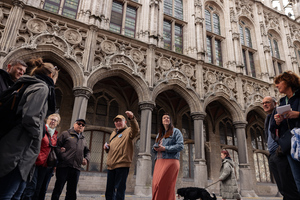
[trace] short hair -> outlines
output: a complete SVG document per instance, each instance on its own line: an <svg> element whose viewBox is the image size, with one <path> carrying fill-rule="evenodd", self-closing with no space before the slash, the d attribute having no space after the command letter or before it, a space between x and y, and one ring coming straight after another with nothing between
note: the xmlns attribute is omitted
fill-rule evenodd
<svg viewBox="0 0 300 200"><path fill-rule="evenodd" d="M29 62L29 66L30 64L33 68L33 69L30 74L31 76L34 75L48 75L52 73L54 74L54 78L57 78L59 70L58 71L57 67L50 63L44 63L42 59L43 58L37 58L35 59L31 59Z"/></svg>
<svg viewBox="0 0 300 200"><path fill-rule="evenodd" d="M288 87L292 87L291 88L294 93L299 87L300 89L300 79L298 75L291 71L288 71L284 72L276 77L275 76L274 82L275 84L279 84L281 81L285 81Z"/></svg>
<svg viewBox="0 0 300 200"><path fill-rule="evenodd" d="M61 119L60 115L58 113L54 113L50 115L47 117L47 121L50 117L57 117L58 119L58 125L60 123Z"/></svg>
<svg viewBox="0 0 300 200"><path fill-rule="evenodd" d="M9 63L9 65L13 66L11 67L18 65L19 64L27 68L28 66L23 60L17 59L13 59L15 60L11 60Z"/></svg>

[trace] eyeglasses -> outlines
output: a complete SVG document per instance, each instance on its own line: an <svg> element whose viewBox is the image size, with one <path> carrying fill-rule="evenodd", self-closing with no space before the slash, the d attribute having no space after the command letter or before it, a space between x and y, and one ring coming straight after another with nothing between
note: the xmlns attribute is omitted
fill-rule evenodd
<svg viewBox="0 0 300 200"><path fill-rule="evenodd" d="M269 101L265 101L267 102L262 102L262 105L268 104L272 103Z"/></svg>
<svg viewBox="0 0 300 200"><path fill-rule="evenodd" d="M56 66L54 66L54 68L57 72L58 71L58 67Z"/></svg>
<svg viewBox="0 0 300 200"><path fill-rule="evenodd" d="M49 119L49 120L54 122L58 122L59 121L53 118Z"/></svg>
<svg viewBox="0 0 300 200"><path fill-rule="evenodd" d="M83 123L77 122L77 125L80 126L81 124L81 126L85 127L85 124Z"/></svg>

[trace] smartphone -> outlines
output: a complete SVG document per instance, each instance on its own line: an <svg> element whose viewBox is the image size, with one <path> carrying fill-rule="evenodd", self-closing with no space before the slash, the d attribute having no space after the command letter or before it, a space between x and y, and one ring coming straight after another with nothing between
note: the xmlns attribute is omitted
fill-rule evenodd
<svg viewBox="0 0 300 200"><path fill-rule="evenodd" d="M159 144L156 142L154 145L155 148L159 148Z"/></svg>

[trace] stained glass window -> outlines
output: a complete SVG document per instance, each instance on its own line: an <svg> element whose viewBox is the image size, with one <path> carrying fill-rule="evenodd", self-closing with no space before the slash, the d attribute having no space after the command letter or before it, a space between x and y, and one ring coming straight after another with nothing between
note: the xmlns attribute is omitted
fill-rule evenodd
<svg viewBox="0 0 300 200"><path fill-rule="evenodd" d="M213 15L213 28L214 28L213 32L216 34L220 35L221 34L220 31L220 22L219 17L215 12Z"/></svg>
<svg viewBox="0 0 300 200"><path fill-rule="evenodd" d="M171 50L172 39L171 34L172 36L171 27L171 22L164 20L163 32L164 44L164 48Z"/></svg>
<svg viewBox="0 0 300 200"><path fill-rule="evenodd" d="M272 39L268 38L270 47L271 56L273 57L274 56L272 43L271 44L271 40Z"/></svg>
<svg viewBox="0 0 300 200"><path fill-rule="evenodd" d="M212 55L213 57L212 50L212 41L211 37L207 36L207 54L208 62L211 63L212 63L213 59L213 58Z"/></svg>
<svg viewBox="0 0 300 200"><path fill-rule="evenodd" d="M216 58L216 65L221 66L223 65L222 60L222 56L221 45L221 41L219 40L215 40L215 44Z"/></svg>
<svg viewBox="0 0 300 200"><path fill-rule="evenodd" d="M135 33L136 19L136 8L129 6L127 6L125 22L125 35L131 37L135 37Z"/></svg>
<svg viewBox="0 0 300 200"><path fill-rule="evenodd" d="M274 49L275 53L274 51L276 58L280 59L279 49L278 44L276 40L273 40L274 44Z"/></svg>
<svg viewBox="0 0 300 200"><path fill-rule="evenodd" d="M46 0L44 5L44 9L54 13L58 13L61 1L62 0Z"/></svg>
<svg viewBox="0 0 300 200"><path fill-rule="evenodd" d="M252 77L256 77L256 74L254 62L254 56L252 52L249 52L249 58L250 66Z"/></svg>
<svg viewBox="0 0 300 200"><path fill-rule="evenodd" d="M239 26L240 34L240 40L242 45L244 45L245 44L244 39L244 35L243 28L240 24Z"/></svg>
<svg viewBox="0 0 300 200"><path fill-rule="evenodd" d="M206 9L205 10L205 18L206 30L211 32L212 31L211 16L210 12Z"/></svg>
<svg viewBox="0 0 300 200"><path fill-rule="evenodd" d="M183 53L183 37L182 26L178 25L175 25L175 51L178 53Z"/></svg>
<svg viewBox="0 0 300 200"><path fill-rule="evenodd" d="M250 30L247 28L245 28L246 43L247 46L252 48L252 43Z"/></svg>
<svg viewBox="0 0 300 200"><path fill-rule="evenodd" d="M62 11L62 15L75 19L76 17L79 4L79 0L65 0L64 5Z"/></svg>
<svg viewBox="0 0 300 200"><path fill-rule="evenodd" d="M171 16L174 14L172 14L173 8L173 0L164 0L164 13Z"/></svg>
<svg viewBox="0 0 300 200"><path fill-rule="evenodd" d="M117 33L121 33L122 22L123 14L123 5L121 3L114 1L113 0L111 16L110 26L110 30Z"/></svg>
<svg viewBox="0 0 300 200"><path fill-rule="evenodd" d="M175 15L174 17L178 19L183 20L183 4L182 0L175 0Z"/></svg>
<svg viewBox="0 0 300 200"><path fill-rule="evenodd" d="M245 70L245 74L248 74L247 61L246 56L246 52L243 48L242 51L243 59Z"/></svg>

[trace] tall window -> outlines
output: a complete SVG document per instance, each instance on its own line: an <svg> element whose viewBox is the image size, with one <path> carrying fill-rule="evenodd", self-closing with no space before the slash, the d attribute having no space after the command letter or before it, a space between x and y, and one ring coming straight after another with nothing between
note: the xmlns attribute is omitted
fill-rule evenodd
<svg viewBox="0 0 300 200"><path fill-rule="evenodd" d="M52 12L71 18L76 19L79 4L79 0L45 0L44 9L49 11ZM59 13L60 8L62 8L60 12Z"/></svg>
<svg viewBox="0 0 300 200"><path fill-rule="evenodd" d="M221 121L220 120L219 126L220 142L221 144L233 146L237 146L237 138L236 136L234 127L231 120L228 118L226 118Z"/></svg>
<svg viewBox="0 0 300 200"><path fill-rule="evenodd" d="M129 37L135 37L136 24L137 12L137 6L135 3L127 1L123 4L122 1L118 1L114 0L112 3L112 8L110 26L110 30L117 33L122 34Z"/></svg>
<svg viewBox="0 0 300 200"><path fill-rule="evenodd" d="M298 63L298 68L300 65L300 45L299 44L295 44L294 49L295 51L295 55Z"/></svg>
<svg viewBox="0 0 300 200"><path fill-rule="evenodd" d="M216 10L213 7L209 6L205 9L205 16L206 32L207 58L207 62L214 64L221 67L223 66L222 53L222 47L221 43L223 39L221 36L220 21L220 17Z"/></svg>
<svg viewBox="0 0 300 200"><path fill-rule="evenodd" d="M243 63L244 61L245 70L245 74L254 77L256 77L256 74L254 60L254 55L256 51L253 49L251 35L251 30L244 21L241 20L239 25L240 35L240 39L242 47Z"/></svg>
<svg viewBox="0 0 300 200"><path fill-rule="evenodd" d="M182 0L165 0L164 3L164 13L163 32L164 48L170 50L174 51L178 53L183 53L183 27L185 23L181 20L183 20L183 4Z"/></svg>
<svg viewBox="0 0 300 200"><path fill-rule="evenodd" d="M270 51L272 58L274 71L275 75L278 75L282 73L283 71L282 66L284 62L281 60L280 56L279 45L279 41L277 36L276 38L273 34L269 33L268 36L269 43L270 47Z"/></svg>

